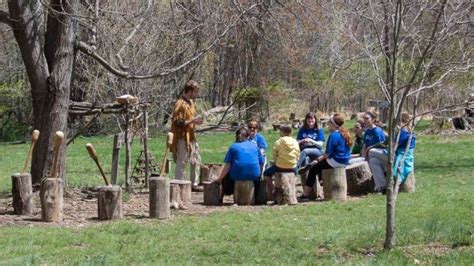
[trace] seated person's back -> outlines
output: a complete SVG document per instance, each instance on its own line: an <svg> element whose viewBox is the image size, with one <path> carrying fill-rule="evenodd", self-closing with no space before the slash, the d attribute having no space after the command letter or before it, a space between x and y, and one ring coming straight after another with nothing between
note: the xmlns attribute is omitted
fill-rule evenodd
<svg viewBox="0 0 474 266"><path fill-rule="evenodd" d="M260 177L260 165L262 162L262 157L256 145L248 141L244 141L242 142L236 142L231 145L228 151L224 160L225 163L230 164L230 169L229 173L232 179L236 181L239 180L258 180Z"/></svg>

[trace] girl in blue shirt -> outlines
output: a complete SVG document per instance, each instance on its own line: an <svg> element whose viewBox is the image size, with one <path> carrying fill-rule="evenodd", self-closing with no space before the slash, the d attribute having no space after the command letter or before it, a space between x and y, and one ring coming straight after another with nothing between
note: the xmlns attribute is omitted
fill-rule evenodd
<svg viewBox="0 0 474 266"><path fill-rule="evenodd" d="M364 136L364 154L367 160L372 173L374 178L375 188L375 192L383 192L386 187L385 173L388 166L388 162L387 151L384 144L386 139L384 131L376 125L376 115L371 112L366 112L363 117L364 122L366 129Z"/></svg>
<svg viewBox="0 0 474 266"><path fill-rule="evenodd" d="M339 114L334 114L330 119L328 123L329 130L331 131L326 147L326 153L318 158L318 163L311 167L304 188L303 194L300 198L300 200L304 200L308 198L313 189L313 187L316 181L316 177L321 175L322 170L343 167L349 164L349 160L351 157L351 150L352 142L350 134L348 130L342 126L344 123L344 117Z"/></svg>
<svg viewBox="0 0 474 266"><path fill-rule="evenodd" d="M297 140L299 144L301 153L298 161L296 166L300 173L302 173L308 170L309 163L322 155L322 149L323 143L325 139L324 132L323 128L320 128L318 124L316 114L312 112L306 113L305 119L303 125L299 130L297 136Z"/></svg>

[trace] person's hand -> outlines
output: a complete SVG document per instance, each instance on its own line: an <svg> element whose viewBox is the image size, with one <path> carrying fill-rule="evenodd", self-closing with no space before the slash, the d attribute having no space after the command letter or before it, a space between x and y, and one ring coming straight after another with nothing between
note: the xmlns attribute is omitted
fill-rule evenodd
<svg viewBox="0 0 474 266"><path fill-rule="evenodd" d="M325 157L326 156L322 155L318 157L318 161L321 161L325 159Z"/></svg>
<svg viewBox="0 0 474 266"><path fill-rule="evenodd" d="M201 125L203 123L204 119L201 117L197 117L193 119L194 123L198 125Z"/></svg>

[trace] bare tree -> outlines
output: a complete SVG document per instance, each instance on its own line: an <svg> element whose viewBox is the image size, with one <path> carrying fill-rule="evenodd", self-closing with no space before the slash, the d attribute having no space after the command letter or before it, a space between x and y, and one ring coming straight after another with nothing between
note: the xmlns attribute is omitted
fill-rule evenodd
<svg viewBox="0 0 474 266"><path fill-rule="evenodd" d="M413 96L420 96L420 93L431 89L442 91L446 78L462 75L473 68L472 55L473 48L472 41L472 17L473 4L469 1L407 1L403 0L381 1L361 1L356 0L343 3L336 1L322 4L326 10L338 18L338 34L350 40L352 44L363 52L366 60L370 63L384 97L390 103L390 113L388 122L389 136L389 170L387 174L387 210L386 233L384 248L391 249L395 243L395 210L400 177L393 177L392 168L394 164L395 150L398 144L395 129L406 101ZM443 109L457 105L450 104ZM413 102L419 103L419 98Z"/></svg>

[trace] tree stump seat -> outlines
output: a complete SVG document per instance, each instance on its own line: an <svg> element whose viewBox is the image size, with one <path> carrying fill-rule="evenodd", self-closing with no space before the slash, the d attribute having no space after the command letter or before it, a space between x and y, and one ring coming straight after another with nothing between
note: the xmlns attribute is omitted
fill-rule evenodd
<svg viewBox="0 0 474 266"><path fill-rule="evenodd" d="M297 204L296 191L296 185L295 187L296 179L294 172L277 172L274 176L274 189L273 198L276 204L282 205L286 204L291 205Z"/></svg>
<svg viewBox="0 0 474 266"><path fill-rule="evenodd" d="M416 184L416 182L414 172L411 172L404 182L401 185L400 183L399 192L405 192L410 193L415 192Z"/></svg>
<svg viewBox="0 0 474 266"><path fill-rule="evenodd" d="M213 180L218 177L221 170L223 166L223 164L209 164L205 163L207 164L201 164L200 167L200 184L204 184L205 182L209 182Z"/></svg>
<svg viewBox="0 0 474 266"><path fill-rule="evenodd" d="M218 206L222 204L221 182L209 181L205 181L203 182L204 194L204 205L209 206Z"/></svg>
<svg viewBox="0 0 474 266"><path fill-rule="evenodd" d="M149 181L149 214L151 218L166 219L170 218L170 180L166 177L152 177Z"/></svg>
<svg viewBox="0 0 474 266"><path fill-rule="evenodd" d="M191 205L191 181L187 180L181 180L175 179L170 181L170 202L171 208L180 209L187 209L189 205L190 203Z"/></svg>
<svg viewBox="0 0 474 266"><path fill-rule="evenodd" d="M334 201L347 201L347 189L346 172L346 168L334 168L332 169L327 169L322 171L323 186L324 196L324 200L327 201L333 200Z"/></svg>
<svg viewBox="0 0 474 266"><path fill-rule="evenodd" d="M248 180L237 180L239 181L235 181L234 190L234 200L235 204L240 205L254 205L255 203L255 188L254 181Z"/></svg>
<svg viewBox="0 0 474 266"><path fill-rule="evenodd" d="M365 195L374 190L374 185L371 171L369 166L366 161L362 161L349 165L345 168L345 172L347 180L347 191L349 195Z"/></svg>
<svg viewBox="0 0 474 266"><path fill-rule="evenodd" d="M64 181L59 178L46 178L41 184L40 195L42 220L46 222L58 222L62 221L63 199Z"/></svg>

